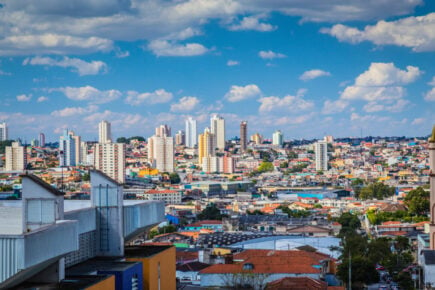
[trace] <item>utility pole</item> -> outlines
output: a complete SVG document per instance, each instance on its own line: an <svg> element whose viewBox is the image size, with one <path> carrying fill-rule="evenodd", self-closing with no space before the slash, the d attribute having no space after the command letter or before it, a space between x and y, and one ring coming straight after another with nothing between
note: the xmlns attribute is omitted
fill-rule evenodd
<svg viewBox="0 0 435 290"><path fill-rule="evenodd" d="M350 290L352 289L351 284L351 254L349 250L349 262L348 277L349 280L348 285L349 283L348 288Z"/></svg>

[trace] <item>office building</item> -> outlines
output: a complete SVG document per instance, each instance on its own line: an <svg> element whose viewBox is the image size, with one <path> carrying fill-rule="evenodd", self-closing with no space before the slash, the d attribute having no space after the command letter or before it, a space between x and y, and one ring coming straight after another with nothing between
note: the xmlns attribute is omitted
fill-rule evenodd
<svg viewBox="0 0 435 290"><path fill-rule="evenodd" d="M2 122L1 124L0 122L0 141L3 141L8 140L8 129L7 124L6 122Z"/></svg>
<svg viewBox="0 0 435 290"><path fill-rule="evenodd" d="M168 125L164 124L165 125L161 125L155 129L155 136L160 137L171 137L171 129Z"/></svg>
<svg viewBox="0 0 435 290"><path fill-rule="evenodd" d="M209 128L204 129L204 133L199 135L198 152L198 163L201 167L202 166L203 160L204 157L213 156L215 156L215 149L216 147L214 141L215 141L214 134L211 133Z"/></svg>
<svg viewBox="0 0 435 290"><path fill-rule="evenodd" d="M259 133L255 133L255 134L251 136L251 141L255 143L257 145L263 144L262 143L263 139L261 135Z"/></svg>
<svg viewBox="0 0 435 290"><path fill-rule="evenodd" d="M279 130L278 130L274 132L272 138L272 144L277 146L282 147L283 145L283 137L284 139L282 132Z"/></svg>
<svg viewBox="0 0 435 290"><path fill-rule="evenodd" d="M185 121L186 146L186 147L190 148L194 148L197 144L197 121L190 117Z"/></svg>
<svg viewBox="0 0 435 290"><path fill-rule="evenodd" d="M315 152L316 170L319 171L327 171L328 169L328 159L327 148L328 143L325 141L319 141L315 143Z"/></svg>
<svg viewBox="0 0 435 290"><path fill-rule="evenodd" d="M210 130L212 134L214 134L215 141L215 145L218 150L224 150L225 148L225 120L221 117L217 115L213 115L210 120Z"/></svg>
<svg viewBox="0 0 435 290"><path fill-rule="evenodd" d="M76 154L75 141L72 137L72 134L66 129L64 132L63 136L60 137L59 146L59 165L60 167L65 166L76 166Z"/></svg>
<svg viewBox="0 0 435 290"><path fill-rule="evenodd" d="M175 136L175 144L178 145L185 145L185 135L184 131L180 130L179 130Z"/></svg>
<svg viewBox="0 0 435 290"><path fill-rule="evenodd" d="M94 165L96 169L101 171L121 184L125 182L125 144L119 143L99 143L94 145Z"/></svg>
<svg viewBox="0 0 435 290"><path fill-rule="evenodd" d="M174 172L174 138L165 136L162 137L158 136L153 136L148 139L148 159L152 166L161 172Z"/></svg>
<svg viewBox="0 0 435 290"><path fill-rule="evenodd" d="M240 146L241 152L245 152L247 147L247 121L242 121L240 125Z"/></svg>
<svg viewBox="0 0 435 290"><path fill-rule="evenodd" d="M21 145L19 142L13 142L11 146L6 146L5 151L5 156L6 160L5 165L5 170L8 171L21 171L25 170L27 164L27 160L26 147Z"/></svg>
<svg viewBox="0 0 435 290"><path fill-rule="evenodd" d="M104 120L99 123L99 143L110 143L112 142L111 127L111 123L105 120Z"/></svg>
<svg viewBox="0 0 435 290"><path fill-rule="evenodd" d="M46 143L45 139L45 135L44 133L40 133L39 136L39 146L41 147L45 147L45 141Z"/></svg>

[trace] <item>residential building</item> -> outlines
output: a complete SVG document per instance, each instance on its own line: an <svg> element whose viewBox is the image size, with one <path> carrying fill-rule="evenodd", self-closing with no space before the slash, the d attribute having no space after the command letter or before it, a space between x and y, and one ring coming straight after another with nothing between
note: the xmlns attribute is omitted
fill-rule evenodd
<svg viewBox="0 0 435 290"><path fill-rule="evenodd" d="M157 169L161 172L174 172L174 138L165 136L161 137L162 136L153 136L148 139L148 159L152 166Z"/></svg>
<svg viewBox="0 0 435 290"><path fill-rule="evenodd" d="M81 137L77 135L75 135L73 131L70 131L69 133L74 141L75 155L75 164L78 165L82 163L82 159L81 142Z"/></svg>
<svg viewBox="0 0 435 290"><path fill-rule="evenodd" d="M255 133L255 134L251 136L251 141L252 141L257 145L258 145L262 144L263 138L259 133Z"/></svg>
<svg viewBox="0 0 435 290"><path fill-rule="evenodd" d="M60 137L59 146L59 165L60 167L65 166L76 166L76 150L75 146L76 142L72 137L72 134L66 129L65 131L64 129L64 134Z"/></svg>
<svg viewBox="0 0 435 290"><path fill-rule="evenodd" d="M319 171L327 171L328 169L328 155L327 148L328 143L325 141L319 141L315 143L315 156L316 170Z"/></svg>
<svg viewBox="0 0 435 290"><path fill-rule="evenodd" d="M8 127L6 122L2 122L1 124L0 122L0 141L3 141L8 140Z"/></svg>
<svg viewBox="0 0 435 290"><path fill-rule="evenodd" d="M99 123L99 143L110 143L112 142L111 127L111 123L105 120L104 120Z"/></svg>
<svg viewBox="0 0 435 290"><path fill-rule="evenodd" d="M214 134L216 148L220 150L224 150L225 148L225 119L217 115L213 115L210 120L210 125L211 133Z"/></svg>
<svg viewBox="0 0 435 290"><path fill-rule="evenodd" d="M155 129L155 136L160 137L171 137L171 129L168 125L164 124L163 124L156 128Z"/></svg>
<svg viewBox="0 0 435 290"><path fill-rule="evenodd" d="M283 145L283 137L284 139L282 132L279 130L278 130L274 132L272 138L272 144L277 146L282 147Z"/></svg>
<svg viewBox="0 0 435 290"><path fill-rule="evenodd" d="M146 200L164 201L166 205L167 204L181 204L182 194L180 191L172 190L160 190L152 189L147 191L142 194L137 194L138 197L141 197Z"/></svg>
<svg viewBox="0 0 435 290"><path fill-rule="evenodd" d="M197 121L190 117L185 121L186 142L186 147L190 148L194 148L197 144Z"/></svg>
<svg viewBox="0 0 435 290"><path fill-rule="evenodd" d="M39 146L41 147L45 147L45 141L46 143L45 139L45 135L44 133L40 133L39 136Z"/></svg>
<svg viewBox="0 0 435 290"><path fill-rule="evenodd" d="M185 145L185 141L186 137L184 131L180 130L179 130L175 136L175 144L178 145Z"/></svg>
<svg viewBox="0 0 435 290"><path fill-rule="evenodd" d="M119 143L98 143L94 145L94 165L96 169L101 171L121 184L125 182L125 144Z"/></svg>
<svg viewBox="0 0 435 290"><path fill-rule="evenodd" d="M215 151L216 145L215 147L214 140L215 142L214 134L211 133L209 128L204 129L204 133L199 135L198 154L198 164L202 166L203 158L206 157L211 156L215 156Z"/></svg>
<svg viewBox="0 0 435 290"><path fill-rule="evenodd" d="M233 174L235 170L235 161L233 157L227 156L223 156L225 157L222 157L223 162L222 163L222 172L226 174Z"/></svg>
<svg viewBox="0 0 435 290"><path fill-rule="evenodd" d="M22 145L18 142L13 142L11 146L6 146L5 151L5 156L6 160L5 165L5 170L8 171L22 171L26 168L27 162L26 146L20 146Z"/></svg>
<svg viewBox="0 0 435 290"><path fill-rule="evenodd" d="M242 121L240 124L240 148L241 152L245 152L247 147L247 121Z"/></svg>

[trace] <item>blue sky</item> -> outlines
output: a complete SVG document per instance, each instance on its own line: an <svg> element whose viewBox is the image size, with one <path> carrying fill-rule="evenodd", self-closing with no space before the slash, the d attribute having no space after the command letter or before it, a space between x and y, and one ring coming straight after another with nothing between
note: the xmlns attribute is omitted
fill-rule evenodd
<svg viewBox="0 0 435 290"><path fill-rule="evenodd" d="M192 116L199 121L199 131L208 126L211 113L218 113L226 119L227 137L238 135L240 121L248 120L248 134L260 133L269 139L274 130L281 129L287 139L320 138L324 135L345 136L374 135L388 136L395 135L418 136L427 135L435 121L435 7L434 1L412 0L363 1L359 0L249 0L82 0L68 1L42 0L37 3L27 0L0 0L0 120L9 123L11 139L20 137L29 141L43 131L49 140L57 140L63 128L70 128L87 140L97 139L97 123L104 119L112 122L113 136L151 135L158 124L168 123L174 132L183 128L185 117Z"/></svg>

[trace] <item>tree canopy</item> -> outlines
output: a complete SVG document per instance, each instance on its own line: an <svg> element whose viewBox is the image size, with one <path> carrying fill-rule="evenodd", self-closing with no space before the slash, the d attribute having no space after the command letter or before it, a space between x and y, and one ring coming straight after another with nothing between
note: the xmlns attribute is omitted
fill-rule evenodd
<svg viewBox="0 0 435 290"><path fill-rule="evenodd" d="M416 215L423 215L427 213L430 209L429 192L425 191L422 187L418 187L418 188L410 191L405 198L404 201L410 213Z"/></svg>
<svg viewBox="0 0 435 290"><path fill-rule="evenodd" d="M395 192L395 188L384 184L380 182L376 182L371 184L367 186L362 188L358 196L361 199L372 199L374 198L379 199L383 199L387 197L393 196Z"/></svg>
<svg viewBox="0 0 435 290"><path fill-rule="evenodd" d="M226 217L226 215L222 215L220 212L220 211L214 203L211 203L206 206L206 207L202 212L197 215L197 218L200 220L222 220L223 217Z"/></svg>

